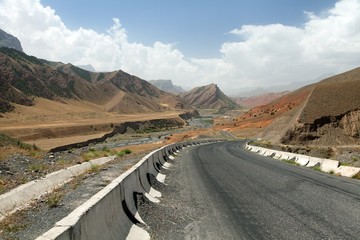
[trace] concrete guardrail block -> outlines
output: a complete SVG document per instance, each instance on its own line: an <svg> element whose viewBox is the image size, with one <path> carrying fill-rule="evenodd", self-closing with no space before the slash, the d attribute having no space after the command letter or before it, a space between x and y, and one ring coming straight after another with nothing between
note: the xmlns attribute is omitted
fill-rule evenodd
<svg viewBox="0 0 360 240"><path fill-rule="evenodd" d="M323 159L323 161L320 166L321 170L325 172L332 172L332 171L334 172L339 166L339 161L326 159Z"/></svg>
<svg viewBox="0 0 360 240"><path fill-rule="evenodd" d="M355 175L360 172L360 168L353 167L347 166L340 166L334 170L334 174L346 177L350 177L350 178L354 176Z"/></svg>

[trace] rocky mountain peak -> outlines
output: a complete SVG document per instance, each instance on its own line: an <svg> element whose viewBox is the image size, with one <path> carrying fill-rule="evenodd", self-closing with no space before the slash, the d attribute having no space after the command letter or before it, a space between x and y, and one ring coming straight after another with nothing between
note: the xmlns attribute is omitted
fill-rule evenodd
<svg viewBox="0 0 360 240"><path fill-rule="evenodd" d="M175 94L177 94L185 92L185 90L180 86L174 85L172 81L173 80L151 80L150 83L158 88L163 91L168 92Z"/></svg>
<svg viewBox="0 0 360 240"><path fill-rule="evenodd" d="M197 108L204 109L217 109L220 111L225 111L231 109L235 109L239 107L236 103L232 101L232 99L225 95L216 84L213 83L208 85L200 87L195 88L191 90L180 95L184 101L193 106Z"/></svg>
<svg viewBox="0 0 360 240"><path fill-rule="evenodd" d="M17 38L12 35L7 33L1 29L0 30L0 47L4 47L13 48L19 51L23 52L23 50L20 42Z"/></svg>

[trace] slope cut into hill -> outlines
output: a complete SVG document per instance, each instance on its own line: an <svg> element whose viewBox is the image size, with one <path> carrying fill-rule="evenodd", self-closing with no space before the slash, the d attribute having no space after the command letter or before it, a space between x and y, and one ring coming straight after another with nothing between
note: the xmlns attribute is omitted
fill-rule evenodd
<svg viewBox="0 0 360 240"><path fill-rule="evenodd" d="M195 88L187 92L180 94L180 97L191 106L201 109L217 109L222 112L231 109L235 109L239 107L234 101L223 93L216 84L211 84L209 85Z"/></svg>
<svg viewBox="0 0 360 240"><path fill-rule="evenodd" d="M245 128L250 126L256 128L262 128L262 133L258 136L276 142L281 142L285 144L292 144L296 145L303 144L331 146L332 145L350 145L359 143L360 133L360 67L352 70L323 80L317 83L306 86L288 94L270 103L263 106L255 107L243 115L238 117L236 124L236 129Z"/></svg>

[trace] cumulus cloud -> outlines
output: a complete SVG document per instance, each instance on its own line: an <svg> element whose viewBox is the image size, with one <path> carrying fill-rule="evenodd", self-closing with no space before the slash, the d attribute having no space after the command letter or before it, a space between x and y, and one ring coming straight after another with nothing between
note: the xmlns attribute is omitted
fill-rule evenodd
<svg viewBox="0 0 360 240"><path fill-rule="evenodd" d="M67 27L53 9L45 6L38 0L0 0L0 28L18 37L22 43L25 52L43 58L56 61L69 62L77 65L84 64L92 64L98 71L110 71L120 69L146 79L173 79L176 84L191 87L208 84L212 82L216 83L227 92L234 91L243 87L266 87L270 85L278 85L296 81L310 80L327 73L337 73L351 69L360 65L360 0L344 0L337 2L335 6L320 16L310 12L303 12L308 16L308 20L300 27L287 26L282 24L256 25L244 25L229 32L238 37L238 41L224 42L219 50L221 57L209 59L186 58L174 45L158 41L148 46L128 40L128 34L118 18L113 19L113 25L109 27L106 33L99 33L91 29L78 28L74 30Z"/></svg>

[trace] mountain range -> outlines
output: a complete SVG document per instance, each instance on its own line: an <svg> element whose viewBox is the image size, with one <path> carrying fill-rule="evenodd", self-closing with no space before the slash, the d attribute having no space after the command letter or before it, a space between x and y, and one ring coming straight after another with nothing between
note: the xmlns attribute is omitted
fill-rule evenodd
<svg viewBox="0 0 360 240"><path fill-rule="evenodd" d="M254 96L246 97L239 97L233 98L236 103L241 106L250 107L252 107L264 105L269 103L291 92L289 91L285 91L281 92L278 92L266 93Z"/></svg>
<svg viewBox="0 0 360 240"><path fill-rule="evenodd" d="M110 112L127 113L153 112L177 109L190 108L181 98L160 90L146 81L137 77L124 72L120 70L112 72L90 72L70 64L65 64L58 62L52 62L27 55L15 49L2 47L0 50L0 100L1 112L11 111L15 104L25 105L29 106L34 104L34 98L39 97L56 101L63 101L67 99L72 99L80 101L86 101L94 104L103 106L105 110Z"/></svg>

